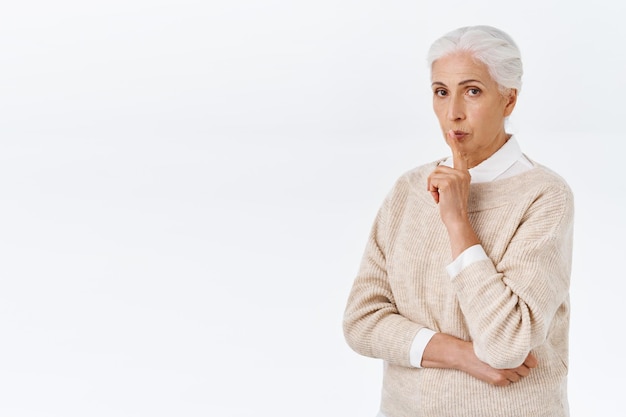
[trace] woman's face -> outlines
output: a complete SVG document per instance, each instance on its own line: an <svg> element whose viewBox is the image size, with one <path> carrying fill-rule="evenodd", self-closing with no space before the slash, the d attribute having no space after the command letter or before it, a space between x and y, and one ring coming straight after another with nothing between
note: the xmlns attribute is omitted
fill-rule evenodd
<svg viewBox="0 0 626 417"><path fill-rule="evenodd" d="M504 128L504 119L512 112L516 102L517 93L514 89L505 97L499 90L499 86L491 77L485 64L475 61L469 53L463 52L439 58L433 64L431 73L433 96L433 107L445 138L452 129L462 151L466 157L470 168L477 165L489 157L503 145L508 138Z"/></svg>

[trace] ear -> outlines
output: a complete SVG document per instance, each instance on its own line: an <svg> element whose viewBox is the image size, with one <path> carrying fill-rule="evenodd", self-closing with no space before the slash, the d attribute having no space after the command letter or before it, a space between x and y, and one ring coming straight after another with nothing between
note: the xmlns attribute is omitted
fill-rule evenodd
<svg viewBox="0 0 626 417"><path fill-rule="evenodd" d="M504 117L508 117L512 112L515 107L517 100L517 98L518 90L514 88L510 88L508 92L503 98L507 101L506 102L504 109Z"/></svg>

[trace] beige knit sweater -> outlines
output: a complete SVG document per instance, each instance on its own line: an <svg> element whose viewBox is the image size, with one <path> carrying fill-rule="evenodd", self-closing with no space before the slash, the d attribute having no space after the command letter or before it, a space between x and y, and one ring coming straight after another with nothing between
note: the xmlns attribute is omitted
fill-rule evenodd
<svg viewBox="0 0 626 417"><path fill-rule="evenodd" d="M573 217L573 198L570 188L557 174L536 163L533 169L510 178L471 185L469 208L470 221L490 259L471 264L452 280L444 268L452 261L448 235L439 215L438 207L426 190L427 178L438 162L434 162L408 172L401 177L385 200L375 220L359 272L354 282L345 311L344 332L348 343L357 353L385 360L381 410L387 417L568 417L566 382L568 361L569 287L571 264ZM520 365L531 350L540 363L528 377L506 387L495 387L458 370L446 369L412 368L409 361L409 350L415 335L423 327L473 341L475 352L480 359L496 368L512 368Z"/></svg>

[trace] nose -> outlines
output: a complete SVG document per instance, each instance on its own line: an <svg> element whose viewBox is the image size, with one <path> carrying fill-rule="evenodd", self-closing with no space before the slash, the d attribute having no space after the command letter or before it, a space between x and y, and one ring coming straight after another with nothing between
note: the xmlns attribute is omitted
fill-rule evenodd
<svg viewBox="0 0 626 417"><path fill-rule="evenodd" d="M448 103L447 116L450 121L457 121L465 119L465 103L462 96L454 94L450 98Z"/></svg>

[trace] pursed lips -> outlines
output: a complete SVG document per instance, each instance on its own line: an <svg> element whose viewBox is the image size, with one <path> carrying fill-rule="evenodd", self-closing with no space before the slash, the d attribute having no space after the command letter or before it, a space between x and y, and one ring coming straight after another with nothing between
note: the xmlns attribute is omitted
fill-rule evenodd
<svg viewBox="0 0 626 417"><path fill-rule="evenodd" d="M459 130L454 130L454 136L455 136L457 140L461 140L468 136L469 134L470 133Z"/></svg>

